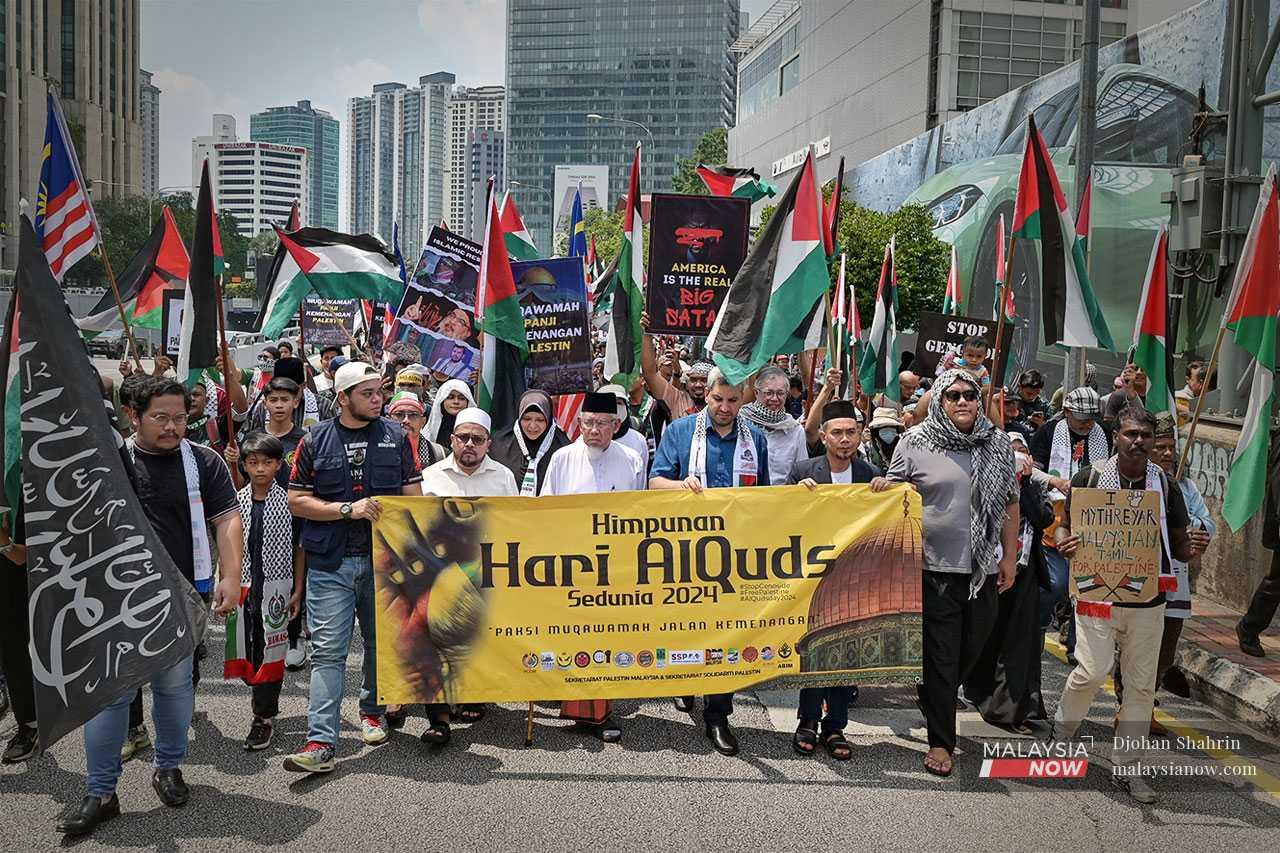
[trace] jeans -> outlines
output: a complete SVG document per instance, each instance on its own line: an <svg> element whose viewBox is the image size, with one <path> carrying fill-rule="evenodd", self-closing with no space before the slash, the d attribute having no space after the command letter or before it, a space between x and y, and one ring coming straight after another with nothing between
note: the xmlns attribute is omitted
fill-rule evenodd
<svg viewBox="0 0 1280 853"><path fill-rule="evenodd" d="M155 731L154 766L156 770L177 768L187 754L188 734L194 708L194 689L192 685L192 659L188 657L155 676L151 682ZM120 753L127 731L132 693L126 693L84 724L84 735L87 770L87 793L105 798L113 793L122 770Z"/></svg>
<svg viewBox="0 0 1280 853"><path fill-rule="evenodd" d="M824 688L804 688L800 689L798 718L802 720L821 721L821 732L825 734L835 732L842 732L848 723L848 707L854 690L850 685ZM826 703L826 716L821 715L824 699Z"/></svg>
<svg viewBox="0 0 1280 853"><path fill-rule="evenodd" d="M1068 598L1070 588L1069 575L1069 562L1054 548L1044 548L1043 552L1049 572L1051 587L1050 591L1040 590L1040 625L1042 630L1048 628L1054 609L1058 602ZM1076 643L1076 628L1074 619L1072 619L1068 629L1066 649L1069 654L1074 654Z"/></svg>
<svg viewBox="0 0 1280 853"><path fill-rule="evenodd" d="M346 664L353 632L353 621L358 618L364 646L363 670L359 704L360 714L381 715L385 707L376 704L375 598L371 560L368 556L344 557L338 569L331 571L309 570L307 574L307 618L312 644L310 692L308 719L308 740L336 746L339 731Z"/></svg>

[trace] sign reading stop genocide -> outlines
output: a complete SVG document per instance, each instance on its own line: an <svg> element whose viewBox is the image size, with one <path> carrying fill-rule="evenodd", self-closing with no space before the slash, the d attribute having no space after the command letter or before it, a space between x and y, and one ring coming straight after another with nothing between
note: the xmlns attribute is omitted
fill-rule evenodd
<svg viewBox="0 0 1280 853"><path fill-rule="evenodd" d="M919 314L916 359L912 366L913 371L922 376L931 377L936 375L938 365L950 352L958 353L965 339L973 335L983 336L988 346L988 358L986 365L992 376L993 385L999 386L1004 384L1004 374L1012 344L1013 327L1007 322L1003 330L1003 342L1001 348L1005 364L995 371L992 366L997 321L989 319L939 314L934 312L923 311Z"/></svg>

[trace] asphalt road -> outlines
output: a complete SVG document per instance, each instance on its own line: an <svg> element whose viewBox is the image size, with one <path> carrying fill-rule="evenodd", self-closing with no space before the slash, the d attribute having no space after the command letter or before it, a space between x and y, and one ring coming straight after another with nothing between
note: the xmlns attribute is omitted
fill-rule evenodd
<svg viewBox="0 0 1280 853"><path fill-rule="evenodd" d="M282 771L282 755L299 747L305 735L307 672L288 673L275 741L267 751L245 754L240 745L249 725L249 692L240 682L202 681L185 777L194 790L190 804L177 810L161 806L149 786L149 757L127 763L119 788L123 815L74 845L78 849L237 850L261 846L285 850L815 850L819 849L954 850L1273 850L1280 821L1280 754L1276 742L1217 718L1203 706L1163 696L1162 707L1182 730L1233 740L1225 762L1253 769L1265 793L1237 778L1196 777L1158 780L1163 799L1156 807L1141 807L1111 786L1105 747L1092 756L1086 779L996 782L978 777L987 730L974 713L963 713L956 775L942 782L923 772L924 730L907 689L864 689L849 732L855 747L853 760L843 764L793 754L794 693L740 694L733 720L745 748L733 759L712 753L700 727L665 701L619 702L625 736L622 744L605 746L540 709L534 748L523 748L523 707L496 707L475 726L455 725L453 743L433 752L417 740L426 722L416 715L382 747L366 747L359 742L354 699L360 650L352 653L338 769L328 776L304 777ZM62 843L52 824L63 805L83 796L82 738L74 734L28 765L0 768L1 850L43 850ZM1152 755L1151 760L1222 774L1225 763L1191 748ZM1114 703L1102 695L1082 733L1108 739ZM1056 701L1067 667L1046 654L1046 695ZM209 638L205 673L220 669L220 627Z"/></svg>

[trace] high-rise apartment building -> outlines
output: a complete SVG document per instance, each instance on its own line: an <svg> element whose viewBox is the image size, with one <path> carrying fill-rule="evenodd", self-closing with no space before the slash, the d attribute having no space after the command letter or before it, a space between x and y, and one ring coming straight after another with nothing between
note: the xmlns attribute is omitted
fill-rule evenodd
<svg viewBox="0 0 1280 853"><path fill-rule="evenodd" d="M250 140L308 149L311 170L309 191L310 203L310 219L305 219L302 224L337 229L339 217L339 121L326 111L313 108L309 100L299 100L295 106L272 107L250 116Z"/></svg>
<svg viewBox="0 0 1280 853"><path fill-rule="evenodd" d="M312 187L312 159L307 148L254 141L238 141L234 116L215 113L212 122L212 134L192 139L192 186L199 186L204 161L208 159L212 189L216 210L235 215L240 234L250 237L287 222L295 199L299 202L300 216L304 224L314 222Z"/></svg>
<svg viewBox="0 0 1280 853"><path fill-rule="evenodd" d="M415 89L396 82L375 84L372 94L350 99L348 113L348 162L347 224L352 233L373 233L390 243L394 221L399 223L401 248L409 264L415 263L429 229L445 218L448 186L445 175L448 168L448 101L456 79L452 73L442 71L421 77Z"/></svg>
<svg viewBox="0 0 1280 853"><path fill-rule="evenodd" d="M481 128L469 131L465 147L467 154L466 169L468 176L463 188L463 199L464 217L459 228L455 229L477 242L482 242L486 213L485 207L489 176L495 176L495 193L502 191L504 136L501 131Z"/></svg>
<svg viewBox="0 0 1280 853"><path fill-rule="evenodd" d="M210 135L192 138L192 189L193 197L200 182L202 164L206 158L212 158L215 144L238 141L236 118L228 114L212 114Z"/></svg>
<svg viewBox="0 0 1280 853"><path fill-rule="evenodd" d="M79 161L95 195L142 194L142 133L139 98L139 0L0 0L0 249L0 268L12 269L16 262L20 201L35 202L47 112L46 95L50 81L57 87L68 122L80 146Z"/></svg>
<svg viewBox="0 0 1280 853"><path fill-rule="evenodd" d="M611 199L625 195L635 142L647 145L641 188L646 192L670 190L677 159L691 154L702 133L733 124L736 96L735 60L727 48L738 38L740 21L738 0L658 0L642 4L620 0L508 0L506 71L507 75L506 156L507 183L539 245L551 245L552 180L556 165L608 165Z"/></svg>
<svg viewBox="0 0 1280 853"><path fill-rule="evenodd" d="M473 226L470 186L474 179L471 137L474 131L497 131L499 140L505 127L505 87L498 85L477 87L456 86L450 96L448 126L449 161L448 170L448 221L462 233L471 235ZM495 172L499 188L503 186L504 176L501 171L499 157L499 171Z"/></svg>
<svg viewBox="0 0 1280 853"><path fill-rule="evenodd" d="M162 91L153 84L151 71L140 70L139 111L139 119L142 129L142 192L151 199L157 195L159 166L158 154L159 144L159 97Z"/></svg>

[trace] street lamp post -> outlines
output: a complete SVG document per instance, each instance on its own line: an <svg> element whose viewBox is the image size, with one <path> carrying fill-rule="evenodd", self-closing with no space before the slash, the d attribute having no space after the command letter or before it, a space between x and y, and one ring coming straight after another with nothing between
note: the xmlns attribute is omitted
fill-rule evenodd
<svg viewBox="0 0 1280 853"><path fill-rule="evenodd" d="M636 121L619 117L606 116L595 113L586 114L587 119L594 122L600 122L611 123L634 126L643 130L648 137L651 151L653 151L655 146L653 134L646 125Z"/></svg>

